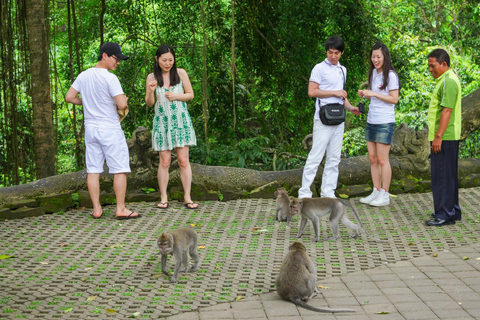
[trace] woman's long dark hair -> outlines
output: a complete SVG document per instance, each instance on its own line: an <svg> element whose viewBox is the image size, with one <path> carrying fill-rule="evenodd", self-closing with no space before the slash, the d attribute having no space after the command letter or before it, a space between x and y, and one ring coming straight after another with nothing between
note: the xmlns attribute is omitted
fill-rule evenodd
<svg viewBox="0 0 480 320"><path fill-rule="evenodd" d="M398 76L392 64L389 51L386 45L381 42L375 43L370 52L370 58L369 63L370 67L368 79L369 89L372 89L372 79L373 71L375 68L371 58L373 51L376 50L381 49L384 56L384 62L382 67L383 79L383 83L380 89L383 90L388 87L389 77L389 71L392 70Z"/></svg>
<svg viewBox="0 0 480 320"><path fill-rule="evenodd" d="M169 52L173 55L174 61L172 68L169 70L170 78L170 87L180 83L180 77L178 73L177 68L176 60L174 50L172 46L165 44L163 44L158 47L156 54L156 58L154 64L154 76L157 82L157 86L162 87L163 85L162 71L157 61L160 56L164 54Z"/></svg>

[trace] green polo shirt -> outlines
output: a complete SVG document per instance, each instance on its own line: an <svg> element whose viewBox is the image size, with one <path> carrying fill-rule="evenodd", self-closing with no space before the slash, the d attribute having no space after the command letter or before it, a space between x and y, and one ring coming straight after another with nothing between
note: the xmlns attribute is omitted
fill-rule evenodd
<svg viewBox="0 0 480 320"><path fill-rule="evenodd" d="M452 111L447 129L446 130L443 135L442 140L459 140L461 133L461 87L460 82L456 74L450 69L436 79L435 87L432 94L432 98L429 106L427 119L428 123L429 133L428 135L429 141L433 141L438 128L443 107L452 109Z"/></svg>

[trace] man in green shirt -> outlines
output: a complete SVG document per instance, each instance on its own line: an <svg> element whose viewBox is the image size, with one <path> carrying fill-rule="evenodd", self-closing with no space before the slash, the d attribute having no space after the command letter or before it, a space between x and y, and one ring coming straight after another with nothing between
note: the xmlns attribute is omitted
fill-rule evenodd
<svg viewBox="0 0 480 320"><path fill-rule="evenodd" d="M461 211L458 198L458 154L461 129L461 86L458 77L450 68L450 57L444 49L435 49L428 56L428 69L436 81L428 112L429 141L431 142L431 177L434 206L434 212L431 220L427 220L426 224L430 226L440 226L454 224L456 220L461 220Z"/></svg>

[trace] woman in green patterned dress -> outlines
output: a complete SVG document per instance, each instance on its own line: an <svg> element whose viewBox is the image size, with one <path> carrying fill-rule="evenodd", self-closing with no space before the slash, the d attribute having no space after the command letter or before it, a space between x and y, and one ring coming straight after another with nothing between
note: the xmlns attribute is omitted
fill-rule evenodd
<svg viewBox="0 0 480 320"><path fill-rule="evenodd" d="M167 189L169 178L169 168L171 161L171 151L176 149L178 163L180 167L180 176L184 192L184 206L189 209L196 209L199 205L192 201L190 193L192 180L192 173L189 158L189 146L196 146L196 138L191 119L187 109L186 101L192 100L194 95L191 83L185 69L177 68L173 46L164 44L158 47L155 57L154 72L148 75L146 82L146 94L145 99L147 106L154 106L155 114L152 131L152 147L155 151L159 151L160 160L157 174L160 192L161 200L156 206L161 209L168 209L168 200Z"/></svg>

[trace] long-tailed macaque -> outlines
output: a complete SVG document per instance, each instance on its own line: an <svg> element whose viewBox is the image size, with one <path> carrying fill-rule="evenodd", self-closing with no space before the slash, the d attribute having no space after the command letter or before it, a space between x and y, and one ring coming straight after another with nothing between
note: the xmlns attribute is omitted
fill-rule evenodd
<svg viewBox="0 0 480 320"><path fill-rule="evenodd" d="M342 309L316 308L307 304L308 300L312 298L319 292L316 286L316 267L306 252L305 246L300 242L295 242L290 246L290 250L284 258L280 271L276 278L276 282L277 292L283 300L291 301L296 305L313 311L326 313L343 312L356 312L356 310L350 309Z"/></svg>
<svg viewBox="0 0 480 320"><path fill-rule="evenodd" d="M188 253L193 261L193 265L191 271L198 271L199 258L197 250L197 234L192 227L185 227L183 228L179 228L169 233L162 232L157 241L160 251L161 256L162 272L168 276L172 275L167 271L166 266L167 259L169 254L173 255L175 257L176 261L174 272L170 280L173 283L175 283L179 272L186 272L188 268ZM183 263L184 269L179 269Z"/></svg>
<svg viewBox="0 0 480 320"><path fill-rule="evenodd" d="M290 199L286 190L282 187L277 189L278 190L274 192L274 194L276 198L276 220L282 221L286 221L289 227L290 223L292 217L291 212L289 207L290 203Z"/></svg>
<svg viewBox="0 0 480 320"><path fill-rule="evenodd" d="M358 236L358 226L349 220L346 214L346 207L351 209L364 232L370 237L378 242L386 242L388 241L378 239L370 234L364 227L357 213L351 204L346 200L334 198L304 198L300 199L294 198L290 205L291 210L293 215L298 213L301 218L297 237L299 238L303 235L303 231L307 222L308 218L312 223L315 234L315 241L318 242L319 240L320 223L319 218L323 216L329 216L333 237L327 238L327 240L337 240L340 236L338 225L340 221L346 226L354 231L351 236L353 238Z"/></svg>

